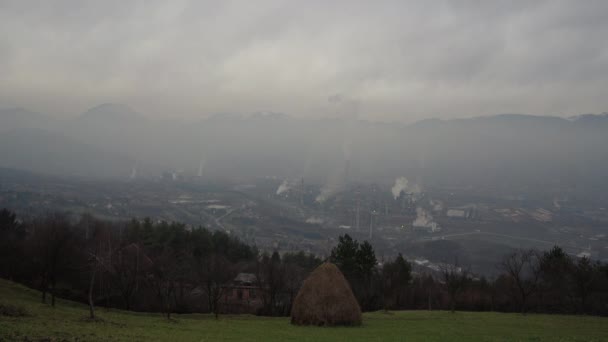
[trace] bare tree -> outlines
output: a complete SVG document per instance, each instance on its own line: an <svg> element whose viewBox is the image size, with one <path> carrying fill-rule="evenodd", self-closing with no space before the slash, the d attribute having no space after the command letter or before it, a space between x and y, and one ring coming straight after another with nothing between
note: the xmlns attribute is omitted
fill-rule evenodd
<svg viewBox="0 0 608 342"><path fill-rule="evenodd" d="M172 301L174 297L174 292L176 289L176 259L175 252L169 247L165 247L159 256L155 257L153 261L152 273L153 275L151 279L153 287L154 287L161 302L162 311L166 314L167 319L171 320L171 313L174 307Z"/></svg>
<svg viewBox="0 0 608 342"><path fill-rule="evenodd" d="M19 221L14 213L6 209L2 209L0 212L0 275L9 279L12 279L18 272L21 268L23 260L23 241L26 235L25 226Z"/></svg>
<svg viewBox="0 0 608 342"><path fill-rule="evenodd" d="M596 275L596 270L597 266L593 263L592 263L588 257L584 257L579 259L574 268L573 276L574 280L576 293L580 301L580 307L582 312L586 314L587 303L587 299L592 291L592 286L594 279Z"/></svg>
<svg viewBox="0 0 608 342"><path fill-rule="evenodd" d="M55 298L57 278L72 267L72 263L80 259L72 256L79 251L75 248L78 244L76 241L77 237L74 233L73 228L68 219L65 215L56 213L47 216L34 224L32 236L29 247L33 257L34 263L38 266L40 275L40 286L42 294L42 302L46 304L46 295L50 288L51 298L51 305L55 307Z"/></svg>
<svg viewBox="0 0 608 342"><path fill-rule="evenodd" d="M95 302L94 289L98 278L103 274L107 274L111 272L111 248L108 242L112 237L111 230L107 223L96 219L90 215L83 215L78 225L84 230L87 253L87 262L86 266L88 269L89 275L88 298L90 319L95 319Z"/></svg>
<svg viewBox="0 0 608 342"><path fill-rule="evenodd" d="M285 265L285 290L289 296L289 300L288 304L285 308L284 314L289 314L294 301L297 294L302 284L306 277L307 272L301 267L295 264L290 263Z"/></svg>
<svg viewBox="0 0 608 342"><path fill-rule="evenodd" d="M226 284L234 277L233 266L223 255L216 254L212 254L199 260L198 272L200 280L203 286L203 290L206 294L210 311L214 314L216 319L218 319L220 310L220 301L224 293Z"/></svg>
<svg viewBox="0 0 608 342"><path fill-rule="evenodd" d="M446 288L448 295L450 303L450 309L453 314L455 312L455 308L456 298L461 291L463 291L467 283L469 276L469 272L466 270L458 266L458 262L456 260L454 263L446 264L442 264L441 269L442 279Z"/></svg>
<svg viewBox="0 0 608 342"><path fill-rule="evenodd" d="M112 274L114 283L120 294L124 302L125 307L128 311L131 309L133 297L139 289L141 284L144 280L146 274L152 270L153 264L152 260L144 253L143 248L138 244L132 243L118 249L111 254Z"/></svg>
<svg viewBox="0 0 608 342"><path fill-rule="evenodd" d="M521 313L525 314L527 302L530 296L537 291L541 273L540 262L540 255L534 250L519 250L506 256L500 265L500 266L507 274L511 279L519 296Z"/></svg>
<svg viewBox="0 0 608 342"><path fill-rule="evenodd" d="M263 300L265 314L272 315L277 314L277 300L280 294L286 291L286 271L285 266L281 261L280 255L275 251L270 257L266 254L259 259L257 263L257 273L256 275L259 286L262 292L262 302Z"/></svg>

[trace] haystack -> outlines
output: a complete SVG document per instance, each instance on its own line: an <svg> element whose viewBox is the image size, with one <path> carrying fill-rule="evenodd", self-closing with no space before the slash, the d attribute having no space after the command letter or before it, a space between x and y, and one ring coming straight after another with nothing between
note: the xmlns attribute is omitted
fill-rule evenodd
<svg viewBox="0 0 608 342"><path fill-rule="evenodd" d="M361 309L347 281L339 269L334 264L326 262L314 270L304 282L300 290L293 303L291 314L291 324L302 325L332 326L339 325L360 325L362 321Z"/></svg>

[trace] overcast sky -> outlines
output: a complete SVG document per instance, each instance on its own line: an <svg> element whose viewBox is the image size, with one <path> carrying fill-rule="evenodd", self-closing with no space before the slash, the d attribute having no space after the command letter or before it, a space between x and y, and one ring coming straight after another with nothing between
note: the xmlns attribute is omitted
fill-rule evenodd
<svg viewBox="0 0 608 342"><path fill-rule="evenodd" d="M186 118L206 116L220 112L239 112L274 111L302 117L351 114L364 119L410 121L432 117L447 118L509 113L522 113L564 116L583 113L608 111L608 1L352 1L223 1L0 0L0 105L17 105L55 115L73 116L97 104L108 102L126 103L148 116Z"/></svg>

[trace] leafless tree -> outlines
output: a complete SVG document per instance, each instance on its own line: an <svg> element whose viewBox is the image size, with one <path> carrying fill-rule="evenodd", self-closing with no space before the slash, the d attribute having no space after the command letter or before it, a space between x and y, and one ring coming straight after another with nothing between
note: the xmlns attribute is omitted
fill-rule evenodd
<svg viewBox="0 0 608 342"><path fill-rule="evenodd" d="M307 273L303 268L297 265L293 264L285 264L285 289L289 296L289 300L288 305L285 309L285 314L289 314L291 311L291 307L300 288L306 277Z"/></svg>
<svg viewBox="0 0 608 342"><path fill-rule="evenodd" d="M150 272L153 267L153 261L144 253L143 248L138 244L132 243L118 249L111 254L112 276L113 281L123 300L127 310L131 309L133 297L137 292L145 279L145 275Z"/></svg>
<svg viewBox="0 0 608 342"><path fill-rule="evenodd" d="M277 314L277 300L280 294L286 291L286 270L285 266L282 262L278 252L274 252L272 256L264 255L258 259L256 275L259 287L261 288L263 302L265 314L272 315Z"/></svg>
<svg viewBox="0 0 608 342"><path fill-rule="evenodd" d="M112 237L111 230L107 222L95 219L93 216L84 214L77 226L84 230L87 259L86 267L88 268L89 275L88 298L90 319L95 319L95 301L94 290L97 280L103 274L107 274L111 273L111 245L109 242Z"/></svg>
<svg viewBox="0 0 608 342"><path fill-rule="evenodd" d="M466 285L469 278L469 272L458 265L457 260L453 263L442 264L441 269L441 273L444 284L447 291L450 303L450 309L453 314L455 312L455 308L456 298L461 291L463 291Z"/></svg>
<svg viewBox="0 0 608 342"><path fill-rule="evenodd" d="M592 285L594 281L595 276L597 275L597 270L596 272L597 265L592 262L588 257L584 257L579 259L574 268L573 276L575 285L576 294L580 300L580 308L583 313L586 313L587 303L587 299L592 291Z"/></svg>
<svg viewBox="0 0 608 342"><path fill-rule="evenodd" d="M68 270L73 266L73 262L80 259L72 256L77 253L77 237L68 218L64 214L54 213L34 222L32 236L29 242L29 249L39 270L40 276L40 286L42 294L42 302L46 304L46 295L50 289L51 297L51 305L55 307L55 297L57 278L64 272Z"/></svg>
<svg viewBox="0 0 608 342"><path fill-rule="evenodd" d="M216 319L219 317L220 307L220 301L225 292L225 287L229 281L233 279L234 275L233 265L222 255L216 254L212 254L200 259L198 269L199 278L203 286L203 290L207 297L209 309L214 314Z"/></svg>
<svg viewBox="0 0 608 342"><path fill-rule="evenodd" d="M153 259L152 273L151 282L161 302L162 311L166 314L167 319L171 320L171 314L174 306L172 301L174 298L174 293L176 289L176 280L177 276L176 267L177 266L175 252L169 247L165 247L161 253Z"/></svg>
<svg viewBox="0 0 608 342"><path fill-rule="evenodd" d="M540 255L534 250L518 250L506 256L500 264L501 267L511 279L519 296L521 313L525 314L527 302L530 296L537 291L541 274L540 261Z"/></svg>

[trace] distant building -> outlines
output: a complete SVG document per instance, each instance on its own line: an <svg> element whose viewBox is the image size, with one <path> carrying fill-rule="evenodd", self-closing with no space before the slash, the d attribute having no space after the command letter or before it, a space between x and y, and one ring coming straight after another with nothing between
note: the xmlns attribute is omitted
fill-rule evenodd
<svg viewBox="0 0 608 342"><path fill-rule="evenodd" d="M162 173L161 178L164 181L178 181L182 180L182 175L178 172L169 172L167 171Z"/></svg>
<svg viewBox="0 0 608 342"><path fill-rule="evenodd" d="M553 218L553 214L552 212L542 208L539 208L530 213L530 216L534 219L541 222L551 222Z"/></svg>
<svg viewBox="0 0 608 342"><path fill-rule="evenodd" d="M466 211L461 209L450 209L447 211L447 215L448 217L457 218L465 218L466 216Z"/></svg>
<svg viewBox="0 0 608 342"><path fill-rule="evenodd" d="M467 205L469 206L458 207L448 208L446 215L447 217L454 218L471 219L475 217L476 215L476 207L471 205Z"/></svg>
<svg viewBox="0 0 608 342"><path fill-rule="evenodd" d="M250 273L239 273L232 282L224 287L224 302L223 311L230 313L248 313L255 314L263 306L261 289L257 284L257 279L255 275Z"/></svg>
<svg viewBox="0 0 608 342"><path fill-rule="evenodd" d="M578 258L589 258L591 257L591 253L588 251L584 251L578 254L577 255Z"/></svg>

